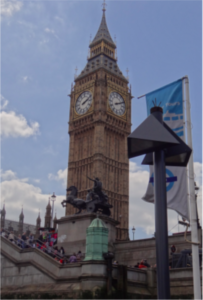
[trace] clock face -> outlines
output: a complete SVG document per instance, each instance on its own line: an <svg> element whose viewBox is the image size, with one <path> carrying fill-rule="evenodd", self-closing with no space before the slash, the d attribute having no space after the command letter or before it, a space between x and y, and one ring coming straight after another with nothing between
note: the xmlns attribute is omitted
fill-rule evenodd
<svg viewBox="0 0 203 300"><path fill-rule="evenodd" d="M83 92L78 98L77 98L75 106L75 109L78 114L81 115L85 114L89 109L91 105L92 101L92 94L88 91Z"/></svg>
<svg viewBox="0 0 203 300"><path fill-rule="evenodd" d="M120 116L124 114L125 112L125 102L121 95L116 92L112 92L111 94L110 92L109 99L109 105L111 109L115 114Z"/></svg>

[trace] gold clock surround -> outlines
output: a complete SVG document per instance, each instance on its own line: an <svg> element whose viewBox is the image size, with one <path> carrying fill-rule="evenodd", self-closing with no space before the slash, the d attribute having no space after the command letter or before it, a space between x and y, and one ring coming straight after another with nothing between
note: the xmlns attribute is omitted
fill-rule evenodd
<svg viewBox="0 0 203 300"><path fill-rule="evenodd" d="M83 117L92 113L94 108L94 87L92 84L91 86L85 87L83 87L82 91L81 89L76 91L75 90L74 97L75 98L74 105L74 112L73 116L74 114L74 119L82 118ZM86 113L82 114L82 115L77 113L75 108L78 97L84 92L87 91L91 93L92 95L92 102L90 107Z"/></svg>
<svg viewBox="0 0 203 300"><path fill-rule="evenodd" d="M115 88L115 87L108 86L107 97L107 112L115 117L119 119L126 120L127 118L127 108L128 110L127 103L127 96L129 96L125 94L128 94L123 92L123 91L116 89ZM114 113L110 107L109 102L108 100L110 95L113 92L115 92L119 94L123 99L125 103L125 111L123 115L118 115Z"/></svg>

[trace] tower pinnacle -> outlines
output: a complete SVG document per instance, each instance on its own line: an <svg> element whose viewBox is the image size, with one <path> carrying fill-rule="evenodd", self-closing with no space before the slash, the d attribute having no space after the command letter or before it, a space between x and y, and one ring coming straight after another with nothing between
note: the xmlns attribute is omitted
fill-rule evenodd
<svg viewBox="0 0 203 300"><path fill-rule="evenodd" d="M108 5L104 2L106 1L104 0L103 1L102 5L103 7L102 11L105 12L106 10L105 6L106 6Z"/></svg>
<svg viewBox="0 0 203 300"><path fill-rule="evenodd" d="M103 41L102 40L107 42L109 44L114 48L116 48L116 46L112 39L107 26L105 14L106 9L105 7L106 5L105 0L104 0L103 7L102 11L103 11L102 19L100 25L99 29L98 29L97 33L94 38L90 45L90 49L92 47L99 42Z"/></svg>

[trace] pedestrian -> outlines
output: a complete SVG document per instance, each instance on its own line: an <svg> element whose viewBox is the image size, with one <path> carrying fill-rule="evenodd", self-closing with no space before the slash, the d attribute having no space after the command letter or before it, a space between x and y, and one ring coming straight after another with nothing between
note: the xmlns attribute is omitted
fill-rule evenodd
<svg viewBox="0 0 203 300"><path fill-rule="evenodd" d="M146 267L150 268L150 266L145 258L143 261L143 263Z"/></svg>
<svg viewBox="0 0 203 300"><path fill-rule="evenodd" d="M140 264L138 261L136 265L134 265L134 268L139 268L139 264Z"/></svg>
<svg viewBox="0 0 203 300"><path fill-rule="evenodd" d="M63 247L61 245L60 251L59 249L60 255L61 256L63 257L65 253L65 251Z"/></svg>
<svg viewBox="0 0 203 300"><path fill-rule="evenodd" d="M19 233L17 241L17 246L22 248L21 235Z"/></svg>
<svg viewBox="0 0 203 300"><path fill-rule="evenodd" d="M34 237L34 235L32 234L30 234L29 239L29 243L32 248Z"/></svg>
<svg viewBox="0 0 203 300"><path fill-rule="evenodd" d="M145 268L146 268L148 267L144 265L144 261L143 259L140 263L138 268L140 269Z"/></svg>
<svg viewBox="0 0 203 300"><path fill-rule="evenodd" d="M78 251L78 252L76 256L77 261L81 261L82 255L81 251Z"/></svg>
<svg viewBox="0 0 203 300"><path fill-rule="evenodd" d="M12 242L14 242L14 235L13 231L9 234L8 239Z"/></svg>
<svg viewBox="0 0 203 300"><path fill-rule="evenodd" d="M171 255L173 255L176 251L176 249L175 245L172 245L171 248Z"/></svg>
<svg viewBox="0 0 203 300"><path fill-rule="evenodd" d="M23 249L26 248L26 243L27 237L26 236L26 232L24 232L21 237L22 243L22 247Z"/></svg>
<svg viewBox="0 0 203 300"><path fill-rule="evenodd" d="M5 231L6 230L2 229L1 236L4 237L5 237L6 233L5 235Z"/></svg>
<svg viewBox="0 0 203 300"><path fill-rule="evenodd" d="M74 252L71 257L70 255L69 262L72 263L77 262L76 254Z"/></svg>
<svg viewBox="0 0 203 300"><path fill-rule="evenodd" d="M60 264L64 265L62 264L64 264L64 258L62 258L59 260Z"/></svg>

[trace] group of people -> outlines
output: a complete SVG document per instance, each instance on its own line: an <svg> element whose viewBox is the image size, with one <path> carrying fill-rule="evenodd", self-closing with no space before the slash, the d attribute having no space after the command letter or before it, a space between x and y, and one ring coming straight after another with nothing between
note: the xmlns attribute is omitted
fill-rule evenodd
<svg viewBox="0 0 203 300"><path fill-rule="evenodd" d="M57 233L42 232L38 238L37 240L32 233L28 236L27 236L25 231L21 236L19 233L18 237L15 236L13 231L9 232L8 232L3 229L1 229L0 234L1 236L6 238L11 242L15 244L19 247L23 249L28 248L36 248L42 251L50 256L55 260L64 265L68 263L72 263L79 262L83 259L81 251L78 251L78 254L74 253L70 256L69 257L65 255L65 251L63 247L58 248L58 246L53 246L57 244Z"/></svg>
<svg viewBox="0 0 203 300"><path fill-rule="evenodd" d="M137 264L133 266L134 265L130 265L127 267L133 268L137 268L141 269L146 268L150 268L151 267L149 263L148 263L146 259L142 259L139 263L138 261Z"/></svg>
<svg viewBox="0 0 203 300"><path fill-rule="evenodd" d="M18 235L18 238L16 238L13 231L7 232L3 229L1 229L0 235L3 237L7 238L8 240L14 244L15 244L20 247L23 248L33 247L34 239L34 235L32 234L31 233L29 237L26 236L26 232L25 231L22 235Z"/></svg>
<svg viewBox="0 0 203 300"><path fill-rule="evenodd" d="M73 263L80 262L82 259L82 255L81 251L78 251L77 255L76 253L74 253L68 258L64 255L63 257L59 258L56 256L54 259L60 263L64 265L69 263Z"/></svg>

